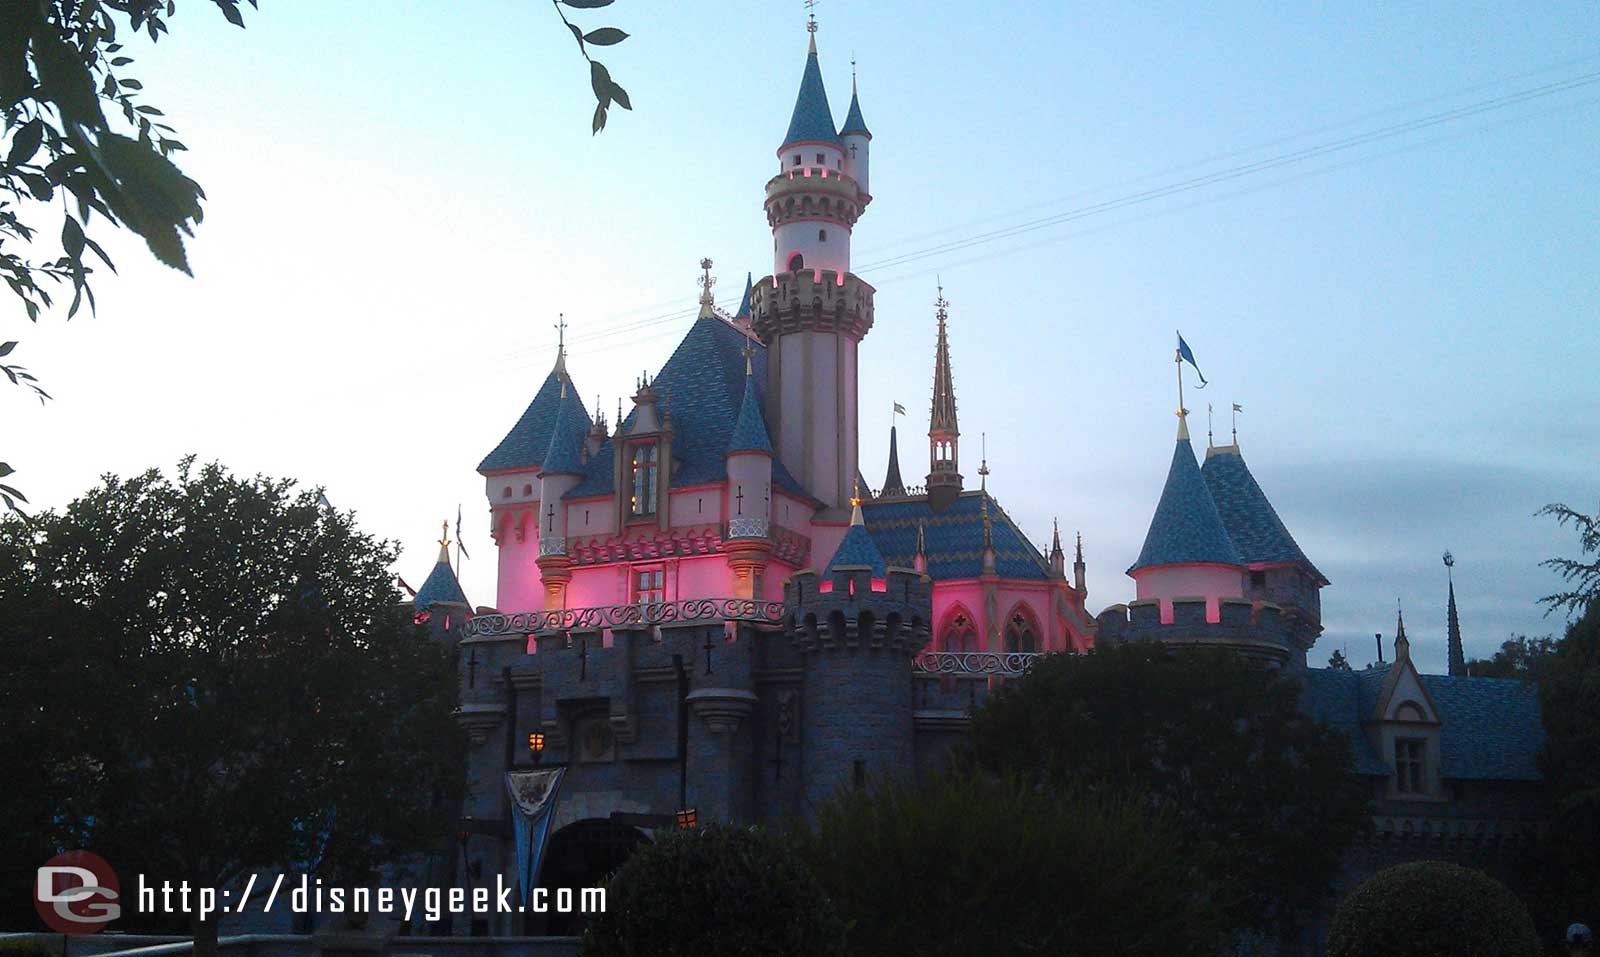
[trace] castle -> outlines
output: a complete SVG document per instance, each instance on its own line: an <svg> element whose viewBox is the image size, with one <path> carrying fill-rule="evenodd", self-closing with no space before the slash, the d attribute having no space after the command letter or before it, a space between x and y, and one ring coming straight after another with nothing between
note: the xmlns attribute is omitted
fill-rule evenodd
<svg viewBox="0 0 1600 957"><path fill-rule="evenodd" d="M1305 680L1307 708L1350 736L1397 854L1411 842L1496 840L1522 827L1540 739L1536 701L1519 684L1457 675L1459 630L1452 626L1452 676L1419 676L1401 626L1392 666L1351 673L1308 668L1307 656L1322 629L1319 593L1329 582L1303 553L1233 445L1209 448L1199 464L1182 414L1167 480L1140 554L1129 569L1137 599L1089 615L1081 540L1069 570L1058 530L1047 555L1033 544L988 491L984 462L976 489L963 477L946 300L936 300L928 468L920 488L903 481L896 430L891 429L886 479L874 494L859 475L858 354L874 323L874 287L850 270L852 230L870 205L870 134L855 89L842 126L834 125L813 32L794 108L763 203L773 237L773 273L747 282L743 300L731 316L714 304L706 260L698 316L657 374L640 379L629 410L613 422L585 408L562 351L524 413L481 462L499 562L495 608L471 608L445 550L413 600L416 617L460 649L460 721L469 734L472 790L462 814L460 859L468 871L557 886L593 883L654 828L697 821L772 822L805 813L835 789L876 776L937 770L983 696L1046 652L1084 652L1099 642L1146 640L1225 647L1266 660ZM507 794L507 775L545 774L540 795ZM561 917L535 922L469 929L476 932L562 931Z"/></svg>

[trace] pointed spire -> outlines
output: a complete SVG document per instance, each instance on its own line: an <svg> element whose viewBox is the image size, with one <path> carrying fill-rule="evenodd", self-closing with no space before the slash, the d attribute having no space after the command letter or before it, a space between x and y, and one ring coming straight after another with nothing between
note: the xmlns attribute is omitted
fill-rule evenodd
<svg viewBox="0 0 1600 957"><path fill-rule="evenodd" d="M449 555L449 523L447 519L442 524L443 532L439 541L440 551L434 567L413 596L413 610L420 613L437 601L449 601L464 605L469 604L451 565Z"/></svg>
<svg viewBox="0 0 1600 957"><path fill-rule="evenodd" d="M852 97L845 121L839 133L840 137L851 135L861 135L870 140L872 135L865 124L860 107L856 81L854 60L852 58Z"/></svg>
<svg viewBox="0 0 1600 957"><path fill-rule="evenodd" d="M811 34L807 59L790 123L780 152L791 144L803 142L820 142L838 145L838 139L821 74L815 39L815 20L807 24Z"/></svg>
<svg viewBox="0 0 1600 957"><path fill-rule="evenodd" d="M1052 522L1053 526L1052 555L1057 554L1064 554L1061 544L1058 519L1053 518Z"/></svg>
<svg viewBox="0 0 1600 957"><path fill-rule="evenodd" d="M864 566L870 568L873 577L882 578L886 573L886 562L865 525L858 482L855 487L855 493L852 497L852 513L850 526L825 570L825 574L831 575L837 566Z"/></svg>
<svg viewBox="0 0 1600 957"><path fill-rule="evenodd" d="M442 533L440 541L439 539L440 550L437 562L450 566L449 552L449 546L451 542L449 538L449 527L448 518L442 522Z"/></svg>
<svg viewBox="0 0 1600 957"><path fill-rule="evenodd" d="M738 320L746 325L750 324L752 317L752 303L753 285L752 274L747 271L747 283L739 306L734 316L734 320Z"/></svg>
<svg viewBox="0 0 1600 957"><path fill-rule="evenodd" d="M988 474L990 474L987 464L986 455L986 431L980 433L980 448L981 454L980 467L978 471L980 478L980 490L986 491L986 479Z"/></svg>
<svg viewBox="0 0 1600 957"><path fill-rule="evenodd" d="M1058 521L1053 519L1052 524L1053 528L1052 543L1049 554L1049 561L1051 577L1059 580L1065 578L1065 557L1060 538Z"/></svg>
<svg viewBox="0 0 1600 957"><path fill-rule="evenodd" d="M1448 590L1447 618L1448 674L1452 676L1463 676L1467 674L1456 601L1453 588L1453 572L1454 558L1450 551L1446 551L1442 558L1447 568Z"/></svg>
<svg viewBox="0 0 1600 957"><path fill-rule="evenodd" d="M582 458L584 445L588 430L574 392L568 390L563 379L551 433L550 442L542 462L542 472L547 475L562 474L583 474Z"/></svg>
<svg viewBox="0 0 1600 957"><path fill-rule="evenodd" d="M880 494L885 497L896 496L904 496L906 492L900 470L897 451L897 431L895 426L891 425L890 445L886 475Z"/></svg>
<svg viewBox="0 0 1600 957"><path fill-rule="evenodd" d="M1084 560L1082 540L1081 532L1077 532L1076 538L1075 564L1083 564Z"/></svg>
<svg viewBox="0 0 1600 957"><path fill-rule="evenodd" d="M745 388L739 411L729 443L728 454L740 452L759 452L772 455L773 449L762 412L760 399L753 374L752 358L755 346L747 341L744 351L746 366Z"/></svg>
<svg viewBox="0 0 1600 957"><path fill-rule="evenodd" d="M1074 588L1085 598L1087 594L1086 583L1086 568L1084 560L1081 531L1076 535L1076 550L1074 564Z"/></svg>
<svg viewBox="0 0 1600 957"><path fill-rule="evenodd" d="M1150 566L1190 563L1242 565L1243 561L1225 526L1209 487L1198 466L1187 434L1181 428L1164 488L1152 519L1138 560L1128 570L1129 575Z"/></svg>
<svg viewBox="0 0 1600 957"><path fill-rule="evenodd" d="M959 435L947 331L948 311L949 302L943 297L941 284L935 301L936 309L937 331L935 366L933 381L933 396L930 417L930 432L946 432Z"/></svg>
<svg viewBox="0 0 1600 957"><path fill-rule="evenodd" d="M1395 655L1394 653L1395 663L1399 664L1403 661L1409 661L1409 641L1405 633L1403 618L1403 607L1397 598L1397 627L1394 641Z"/></svg>
<svg viewBox="0 0 1600 957"><path fill-rule="evenodd" d="M558 313L558 322L554 326L558 332L558 355L553 372L565 381L568 377L565 361L564 332L567 325L564 320L564 313Z"/></svg>

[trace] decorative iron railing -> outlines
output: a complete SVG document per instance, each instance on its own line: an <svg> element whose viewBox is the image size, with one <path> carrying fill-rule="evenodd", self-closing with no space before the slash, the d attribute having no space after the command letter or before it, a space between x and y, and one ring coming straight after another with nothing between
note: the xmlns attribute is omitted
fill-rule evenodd
<svg viewBox="0 0 1600 957"><path fill-rule="evenodd" d="M913 671L917 673L944 675L996 676L1019 676L1027 673L1043 654L1036 653L953 652L924 652L913 657Z"/></svg>
<svg viewBox="0 0 1600 957"><path fill-rule="evenodd" d="M475 616L463 625L465 637L479 637L611 628L645 627L654 625L731 620L777 625L784 621L785 607L783 602L738 598L698 598L674 602L638 603L586 608L574 608L507 614L494 613Z"/></svg>

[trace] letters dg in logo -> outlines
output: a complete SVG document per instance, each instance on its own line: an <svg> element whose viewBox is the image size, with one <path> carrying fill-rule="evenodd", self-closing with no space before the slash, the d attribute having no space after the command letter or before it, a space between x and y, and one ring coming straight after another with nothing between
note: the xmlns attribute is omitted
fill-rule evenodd
<svg viewBox="0 0 1600 957"><path fill-rule="evenodd" d="M96 933L121 915L120 887L116 874L105 860L90 852L75 850L59 854L37 870L34 892L36 910L47 925L62 934L77 935Z"/></svg>

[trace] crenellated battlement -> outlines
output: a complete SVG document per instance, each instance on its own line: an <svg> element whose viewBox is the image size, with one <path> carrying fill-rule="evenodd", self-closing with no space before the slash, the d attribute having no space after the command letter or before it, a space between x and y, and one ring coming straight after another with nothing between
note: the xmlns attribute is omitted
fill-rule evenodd
<svg viewBox="0 0 1600 957"><path fill-rule="evenodd" d="M781 273L761 279L752 290L752 322L757 335L770 346L778 336L805 330L843 333L858 341L866 335L873 323L874 287L853 274L834 270L806 268L799 271Z"/></svg>
<svg viewBox="0 0 1600 957"><path fill-rule="evenodd" d="M910 569L889 568L885 578L874 579L868 566L835 566L827 577L810 569L793 575L785 585L785 604L790 613L784 629L796 647L804 653L864 647L888 649L910 655L921 651L931 638L932 581L925 575Z"/></svg>
<svg viewBox="0 0 1600 957"><path fill-rule="evenodd" d="M1310 643L1304 640L1306 629L1300 610L1266 602L1224 597L1218 601L1218 621L1210 621L1205 597L1182 597L1171 600L1171 621L1162 622L1161 601L1149 599L1111 606L1097 615L1097 644L1108 646L1127 641L1156 641L1167 645L1222 648L1267 661L1290 670L1303 671Z"/></svg>

